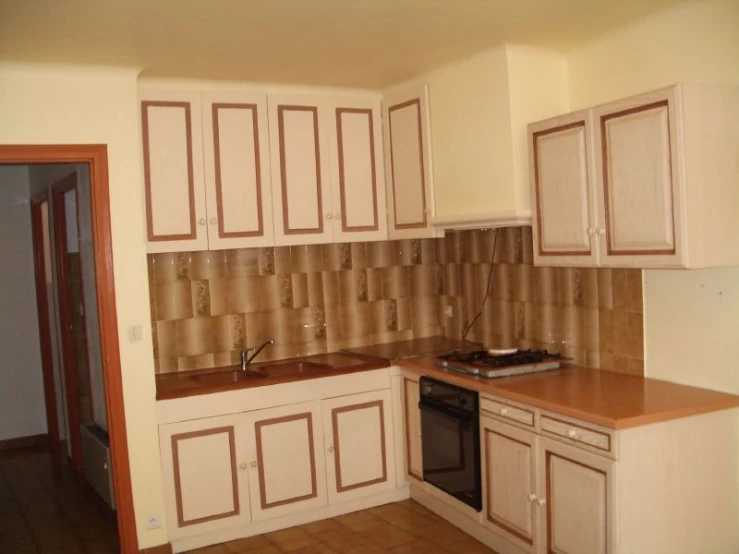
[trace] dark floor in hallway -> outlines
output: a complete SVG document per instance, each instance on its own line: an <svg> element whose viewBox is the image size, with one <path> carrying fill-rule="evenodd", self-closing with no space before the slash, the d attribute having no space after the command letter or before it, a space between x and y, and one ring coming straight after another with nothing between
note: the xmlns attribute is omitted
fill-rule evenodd
<svg viewBox="0 0 739 554"><path fill-rule="evenodd" d="M0 452L0 554L113 554L118 552L118 543L114 513L108 507L90 488L67 467L62 467L57 475L53 474L50 454L44 447Z"/></svg>

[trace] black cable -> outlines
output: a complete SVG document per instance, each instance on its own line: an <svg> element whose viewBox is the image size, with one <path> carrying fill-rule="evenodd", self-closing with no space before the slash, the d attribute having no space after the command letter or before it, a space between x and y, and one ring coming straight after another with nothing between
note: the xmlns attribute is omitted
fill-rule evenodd
<svg viewBox="0 0 739 554"><path fill-rule="evenodd" d="M481 316L483 313L484 307L488 298L490 291L492 279L497 242L499 231L499 229L495 229L495 234L489 274L488 276L486 292L478 312L469 325L463 335L463 340L465 340L470 331L476 322Z"/></svg>

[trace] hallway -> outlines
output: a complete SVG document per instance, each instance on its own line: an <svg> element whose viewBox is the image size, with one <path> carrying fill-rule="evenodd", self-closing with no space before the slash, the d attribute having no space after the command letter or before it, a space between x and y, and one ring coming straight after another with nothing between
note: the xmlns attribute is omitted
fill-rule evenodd
<svg viewBox="0 0 739 554"><path fill-rule="evenodd" d="M103 501L65 466L57 477L53 475L50 455L46 447L0 452L0 553L17 554L114 554L118 552L115 516Z"/></svg>

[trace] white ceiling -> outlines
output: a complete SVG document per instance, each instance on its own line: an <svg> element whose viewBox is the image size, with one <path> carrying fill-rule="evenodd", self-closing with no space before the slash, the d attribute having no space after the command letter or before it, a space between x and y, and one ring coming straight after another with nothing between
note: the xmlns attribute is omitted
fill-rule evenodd
<svg viewBox="0 0 739 554"><path fill-rule="evenodd" d="M144 75L265 81L381 88L502 42L526 43L564 51L613 27L671 4L677 0L0 0L0 61L63 63L128 66L144 69Z"/></svg>

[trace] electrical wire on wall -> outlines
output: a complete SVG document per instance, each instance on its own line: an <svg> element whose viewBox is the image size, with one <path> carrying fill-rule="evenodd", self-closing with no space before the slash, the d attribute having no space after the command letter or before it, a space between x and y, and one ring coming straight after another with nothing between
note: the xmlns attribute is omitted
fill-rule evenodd
<svg viewBox="0 0 739 554"><path fill-rule="evenodd" d="M487 285L485 294L481 304L479 310L468 326L463 336L463 340L465 340L470 331L476 322L481 316L490 293L492 282L492 278L494 267L494 262L496 251L497 241L500 230L495 228L495 234L493 244L492 254L490 262L490 267L487 281Z"/></svg>

